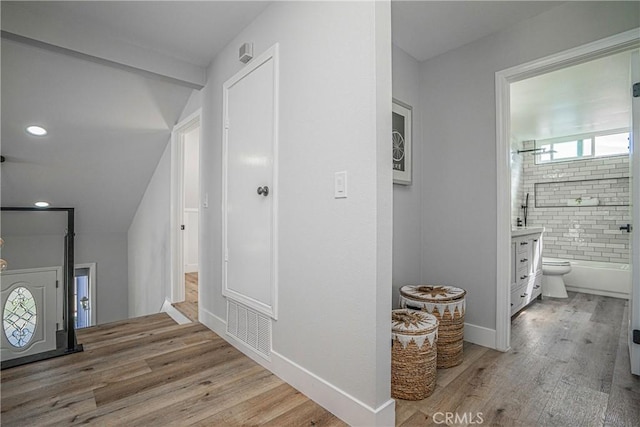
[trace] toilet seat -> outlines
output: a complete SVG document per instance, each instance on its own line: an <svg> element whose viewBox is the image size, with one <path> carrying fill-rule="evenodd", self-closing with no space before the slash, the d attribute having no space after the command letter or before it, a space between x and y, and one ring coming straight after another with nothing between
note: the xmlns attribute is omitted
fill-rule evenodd
<svg viewBox="0 0 640 427"><path fill-rule="evenodd" d="M554 260L544 259L544 257L542 263L543 265L554 266L571 266L570 261L564 260Z"/></svg>

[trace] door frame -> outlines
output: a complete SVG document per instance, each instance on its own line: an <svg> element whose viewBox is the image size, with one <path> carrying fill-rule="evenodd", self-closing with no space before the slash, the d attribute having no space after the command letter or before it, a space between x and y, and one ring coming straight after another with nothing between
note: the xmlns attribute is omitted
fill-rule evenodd
<svg viewBox="0 0 640 427"><path fill-rule="evenodd" d="M631 297L629 303L629 321L627 326L628 330L629 354L632 374L640 375L640 343L634 343L633 338L633 330L640 330L640 264L632 265L632 278ZM632 110L631 137L630 146L632 155L631 170L632 179L631 182L631 188L637 195L640 185L640 100L636 99L631 99L635 106ZM631 215L632 217L632 226L635 232L631 234L631 249L630 254L632 258L639 262L640 256L640 201L636 200L634 204L632 199ZM632 85L640 82L640 52L636 51L632 53L631 80ZM633 316L634 310L637 315Z"/></svg>
<svg viewBox="0 0 640 427"><path fill-rule="evenodd" d="M510 347L511 323L510 318L510 282L511 268L510 264L511 218L511 191L510 142L510 84L522 80L617 53L640 47L640 27L625 32L529 62L496 72L495 77L496 112L496 163L497 191L496 288L496 336L495 349L502 351L508 351Z"/></svg>
<svg viewBox="0 0 640 427"><path fill-rule="evenodd" d="M199 126L199 142L201 142L202 136L201 109L198 109L174 126L171 135L171 166L170 205L170 234L171 260L170 267L171 289L170 299L172 303L183 302L185 298L184 275L184 234L179 226L184 223L183 213L184 197L184 136L195 127ZM201 222L202 215L199 215L198 247L200 246ZM201 198L199 193L198 202L199 209L201 206ZM198 265L201 265L200 258L200 251L198 251ZM201 170L198 179L202 183ZM201 153L201 144L199 144L199 152Z"/></svg>
<svg viewBox="0 0 640 427"><path fill-rule="evenodd" d="M96 276L96 262L92 263L88 263L76 264L74 271L75 273L75 269L89 269L89 289L91 313L91 322L90 326L94 326L97 325L97 313Z"/></svg>

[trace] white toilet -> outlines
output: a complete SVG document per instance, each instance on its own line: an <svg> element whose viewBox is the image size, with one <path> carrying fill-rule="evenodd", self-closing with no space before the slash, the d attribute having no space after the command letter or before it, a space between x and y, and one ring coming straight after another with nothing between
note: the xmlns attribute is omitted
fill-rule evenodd
<svg viewBox="0 0 640 427"><path fill-rule="evenodd" d="M542 281L542 295L546 297L559 298L568 298L563 277L563 276L571 271L571 265L569 261L560 259L548 258L542 258L542 270L543 274Z"/></svg>

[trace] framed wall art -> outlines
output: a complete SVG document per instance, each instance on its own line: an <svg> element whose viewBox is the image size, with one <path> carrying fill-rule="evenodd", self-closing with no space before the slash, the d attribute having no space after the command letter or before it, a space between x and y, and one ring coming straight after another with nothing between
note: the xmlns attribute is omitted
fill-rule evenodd
<svg viewBox="0 0 640 427"><path fill-rule="evenodd" d="M412 183L412 107L398 100L393 99L392 112L392 143L393 171L393 180L394 184L409 185Z"/></svg>

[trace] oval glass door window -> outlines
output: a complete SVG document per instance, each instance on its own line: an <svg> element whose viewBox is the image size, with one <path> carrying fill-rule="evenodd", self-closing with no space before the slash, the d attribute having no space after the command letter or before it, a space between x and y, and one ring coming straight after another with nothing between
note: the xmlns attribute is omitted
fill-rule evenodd
<svg viewBox="0 0 640 427"><path fill-rule="evenodd" d="M23 348L29 344L34 336L37 323L37 317L36 302L31 292L26 287L18 287L9 294L3 309L3 325L4 333L9 343L16 348Z"/></svg>

